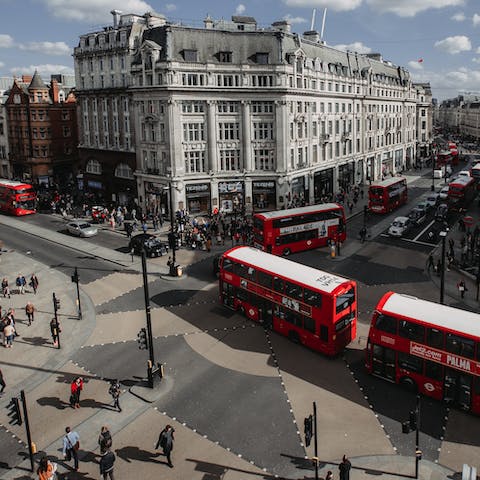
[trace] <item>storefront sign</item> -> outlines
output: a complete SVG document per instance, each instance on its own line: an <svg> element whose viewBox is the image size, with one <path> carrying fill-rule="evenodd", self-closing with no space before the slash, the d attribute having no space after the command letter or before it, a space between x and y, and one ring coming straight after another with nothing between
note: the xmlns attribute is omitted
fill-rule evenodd
<svg viewBox="0 0 480 480"><path fill-rule="evenodd" d="M210 184L186 184L185 186L187 195L188 194L201 193L209 193L210 189Z"/></svg>
<svg viewBox="0 0 480 480"><path fill-rule="evenodd" d="M146 182L145 185L145 191L146 193L159 194L163 193L163 192L167 186L162 184L157 184L150 182Z"/></svg>
<svg viewBox="0 0 480 480"><path fill-rule="evenodd" d="M102 183L97 181L90 180L89 179L87 183L88 187L96 189L102 189L103 187Z"/></svg>
<svg viewBox="0 0 480 480"><path fill-rule="evenodd" d="M255 189L274 189L275 187L275 182L273 181L254 181L252 184L252 188Z"/></svg>
<svg viewBox="0 0 480 480"><path fill-rule="evenodd" d="M243 191L243 182L237 181L239 182L219 182L218 187L219 192L220 194L225 193L242 193Z"/></svg>

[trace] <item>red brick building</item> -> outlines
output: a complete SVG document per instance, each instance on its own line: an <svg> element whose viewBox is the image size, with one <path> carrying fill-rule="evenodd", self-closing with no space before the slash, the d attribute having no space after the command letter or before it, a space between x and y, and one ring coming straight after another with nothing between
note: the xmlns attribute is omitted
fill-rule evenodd
<svg viewBox="0 0 480 480"><path fill-rule="evenodd" d="M78 135L76 108L76 99L72 88L60 87L57 81L53 79L48 87L37 72L32 76L23 76L21 81L16 79L9 93L6 106L9 144L10 148L10 160L14 177L45 185L66 185L73 180L77 170L78 154L77 155Z"/></svg>

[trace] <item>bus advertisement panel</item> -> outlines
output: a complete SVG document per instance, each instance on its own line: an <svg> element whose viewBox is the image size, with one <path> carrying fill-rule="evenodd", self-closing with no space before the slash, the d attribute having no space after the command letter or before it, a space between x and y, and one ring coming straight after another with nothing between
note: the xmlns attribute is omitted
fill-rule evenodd
<svg viewBox="0 0 480 480"><path fill-rule="evenodd" d="M326 355L333 356L341 352L356 337L357 307L357 289L356 282L264 252L252 247L239 246L225 252L220 259L219 276L220 299L222 304L232 309L242 311L247 318L260 323L294 341Z"/></svg>
<svg viewBox="0 0 480 480"><path fill-rule="evenodd" d="M0 212L18 216L32 214L36 212L37 195L32 185L21 182L8 180L9 179L0 179Z"/></svg>
<svg viewBox="0 0 480 480"><path fill-rule="evenodd" d="M323 204L284 210L258 213L254 214L253 223L254 246L260 249L276 255L287 255L291 253L326 246L329 240L344 242L346 238L346 225L344 209L341 205L334 203Z"/></svg>
<svg viewBox="0 0 480 480"><path fill-rule="evenodd" d="M369 373L406 386L423 394L444 401L465 410L480 414L480 315L470 312L423 300L407 295L388 292L379 301L371 321L366 352L366 366Z"/></svg>
<svg viewBox="0 0 480 480"><path fill-rule="evenodd" d="M378 213L388 213L406 203L408 199L407 184L405 177L393 177L379 182L375 182L370 185L368 193L369 201L368 207L371 212Z"/></svg>
<svg viewBox="0 0 480 480"><path fill-rule="evenodd" d="M456 178L456 179L449 183L448 198L448 203L450 208L455 211L465 208L469 205L476 195L476 187L475 180L471 177L463 176L463 175Z"/></svg>

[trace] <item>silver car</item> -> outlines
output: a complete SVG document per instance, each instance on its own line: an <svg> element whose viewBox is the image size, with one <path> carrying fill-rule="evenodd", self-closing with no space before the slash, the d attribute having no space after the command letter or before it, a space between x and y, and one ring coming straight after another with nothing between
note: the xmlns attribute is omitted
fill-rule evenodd
<svg viewBox="0 0 480 480"><path fill-rule="evenodd" d="M401 237L411 228L412 224L410 218L402 216L396 217L390 226L388 230L388 234L395 237Z"/></svg>
<svg viewBox="0 0 480 480"><path fill-rule="evenodd" d="M68 222L66 226L67 230L70 234L85 238L95 236L98 232L98 228L89 223L83 220L74 220L69 222Z"/></svg>

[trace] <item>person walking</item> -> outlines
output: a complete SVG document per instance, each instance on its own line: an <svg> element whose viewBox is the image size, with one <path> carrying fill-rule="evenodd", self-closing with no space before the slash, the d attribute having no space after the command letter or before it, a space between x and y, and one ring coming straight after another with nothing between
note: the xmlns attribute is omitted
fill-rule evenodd
<svg viewBox="0 0 480 480"><path fill-rule="evenodd" d="M160 434L156 445L155 449L162 448L163 452L167 459L168 465L170 468L174 468L171 459L171 451L173 450L174 432L175 431L171 425L166 425Z"/></svg>
<svg viewBox="0 0 480 480"><path fill-rule="evenodd" d="M66 461L70 461L73 457L74 463L74 468L77 472L79 468L78 453L80 443L80 439L79 434L75 431L71 431L71 427L66 427L65 432L67 433L63 438L63 454Z"/></svg>
<svg viewBox="0 0 480 480"><path fill-rule="evenodd" d="M61 330L59 322L58 324L55 318L52 318L50 322L50 328L53 344L56 348L58 345L58 337Z"/></svg>
<svg viewBox="0 0 480 480"><path fill-rule="evenodd" d="M329 470L326 475L325 480L333 480L333 475L332 471Z"/></svg>
<svg viewBox="0 0 480 480"><path fill-rule="evenodd" d="M434 268L434 264L433 255L430 253L428 257L427 264L427 272L430 272L430 269Z"/></svg>
<svg viewBox="0 0 480 480"><path fill-rule="evenodd" d="M464 280L462 279L457 283L457 287L459 291L461 298L463 299L465 295L465 292L468 291Z"/></svg>
<svg viewBox="0 0 480 480"><path fill-rule="evenodd" d="M6 324L3 332L5 339L5 347L8 348L12 348L15 334L15 330L13 322L9 319Z"/></svg>
<svg viewBox="0 0 480 480"><path fill-rule="evenodd" d="M46 456L43 456L40 460L38 470L37 468L38 480L50 480L55 478L55 473L57 469L57 464L48 460Z"/></svg>
<svg viewBox="0 0 480 480"><path fill-rule="evenodd" d="M120 385L117 379L111 381L109 389L109 393L112 397L114 403L113 407L118 409L119 412L123 411L122 410L119 403L119 399L121 391Z"/></svg>
<svg viewBox="0 0 480 480"><path fill-rule="evenodd" d="M83 389L83 378L81 377L76 377L72 383L71 384L71 388L70 405L74 408L80 408L80 396L81 392Z"/></svg>
<svg viewBox="0 0 480 480"><path fill-rule="evenodd" d="M29 284L32 288L35 295L36 294L38 289L39 283L37 276L36 277L35 273L31 273L33 274L31 275Z"/></svg>
<svg viewBox="0 0 480 480"><path fill-rule="evenodd" d="M8 281L6 277L5 276L2 280L2 291L4 298L8 296L8 298L11 298L9 285Z"/></svg>
<svg viewBox="0 0 480 480"><path fill-rule="evenodd" d="M21 275L20 278L20 293L22 294L26 293L25 292L27 282L25 276Z"/></svg>
<svg viewBox="0 0 480 480"><path fill-rule="evenodd" d="M108 427L106 426L102 426L101 429L98 439L98 443L100 447L100 453L103 455L107 450L111 448L112 444L112 437Z"/></svg>
<svg viewBox="0 0 480 480"><path fill-rule="evenodd" d="M4 379L2 370L0 368L0 384L1 388L0 391L0 395L3 394L4 391L6 387L6 383Z"/></svg>
<svg viewBox="0 0 480 480"><path fill-rule="evenodd" d="M34 316L35 308L32 302L30 301L28 301L25 307L25 312L27 316L28 322L29 327L34 320Z"/></svg>
<svg viewBox="0 0 480 480"><path fill-rule="evenodd" d="M342 461L339 465L339 472L340 472L339 476L340 480L349 480L349 474L351 467L351 463L346 456L347 455L343 455L343 457Z"/></svg>
<svg viewBox="0 0 480 480"><path fill-rule="evenodd" d="M116 459L115 454L110 450L108 450L103 453L99 463L100 469L100 474L103 476L103 480L111 479L109 480L114 480L114 463Z"/></svg>

